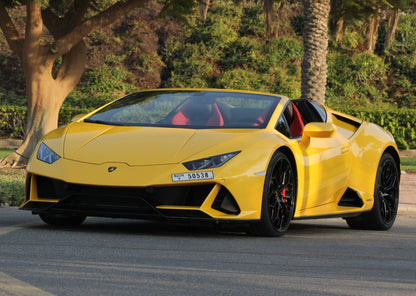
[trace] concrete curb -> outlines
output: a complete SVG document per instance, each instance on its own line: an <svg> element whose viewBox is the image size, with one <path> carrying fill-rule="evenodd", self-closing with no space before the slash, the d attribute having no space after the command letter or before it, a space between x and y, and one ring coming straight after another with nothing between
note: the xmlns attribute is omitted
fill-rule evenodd
<svg viewBox="0 0 416 296"><path fill-rule="evenodd" d="M398 212L401 213L416 213L416 208L415 206L411 207L413 206L400 206L399 204Z"/></svg>
<svg viewBox="0 0 416 296"><path fill-rule="evenodd" d="M399 153L400 151L400 155L401 157L412 158L416 158L416 150L400 150Z"/></svg>
<svg viewBox="0 0 416 296"><path fill-rule="evenodd" d="M18 148L22 143L22 140L14 139L0 139L0 149L14 149Z"/></svg>

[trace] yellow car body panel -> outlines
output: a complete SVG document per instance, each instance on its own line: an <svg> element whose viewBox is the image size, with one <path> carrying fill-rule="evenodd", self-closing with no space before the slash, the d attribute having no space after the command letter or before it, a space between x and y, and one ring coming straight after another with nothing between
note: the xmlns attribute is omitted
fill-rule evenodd
<svg viewBox="0 0 416 296"><path fill-rule="evenodd" d="M40 142L27 167L26 199L21 208L41 213L43 208L35 208L42 203L52 205L59 202L59 198L38 193L41 178L53 179L66 184L84 185L108 188L183 188L187 186L210 186L206 198L197 205L172 204L160 202L155 207L155 211L198 211L215 220L261 220L264 184L270 161L276 151L283 151L292 157L296 166L297 194L294 218L307 218L331 216L346 216L371 210L374 203L374 186L379 162L384 150L391 149L397 153L397 148L392 135L377 126L326 108L327 122L306 124L303 137L289 138L276 128L276 124L289 100L282 96L271 115L267 126L258 129L226 128L201 129L141 126L117 126L83 122L94 112L50 133L41 141L61 157L52 164L37 159ZM230 152L240 152L229 161L219 167L190 171L184 166L185 162ZM219 210L213 206L221 190L226 190L234 197L239 209L238 214ZM340 201L348 188L352 188L361 198L362 206L339 206ZM173 181L175 174L208 173L214 177L208 179L187 181Z"/></svg>

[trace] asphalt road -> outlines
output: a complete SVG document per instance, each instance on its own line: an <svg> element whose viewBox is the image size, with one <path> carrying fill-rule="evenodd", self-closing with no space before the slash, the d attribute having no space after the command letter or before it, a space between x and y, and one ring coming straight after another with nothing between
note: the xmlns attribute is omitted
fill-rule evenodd
<svg viewBox="0 0 416 296"><path fill-rule="evenodd" d="M90 218L79 227L63 229L52 228L43 224L38 217L14 208L0 208L0 296L7 295L31 296L46 295L256 295L416 295L416 213L400 213L395 225L391 230L386 232L349 230L342 219L303 221L294 221L288 233L282 238L251 237L238 233L224 233L208 228L169 226L152 222Z"/></svg>

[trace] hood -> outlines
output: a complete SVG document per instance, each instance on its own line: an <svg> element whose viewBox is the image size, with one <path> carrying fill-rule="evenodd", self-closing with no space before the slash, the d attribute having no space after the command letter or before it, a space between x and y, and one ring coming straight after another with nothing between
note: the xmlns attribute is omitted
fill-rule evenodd
<svg viewBox="0 0 416 296"><path fill-rule="evenodd" d="M72 123L67 129L64 143L63 152L64 158L84 162L96 164L100 164L108 162L114 162L125 163L132 166L145 165L151 165L172 164L181 162L209 148L217 145L221 145L247 133L247 130L237 132L229 130L200 130L176 128L111 126L90 123ZM230 151L221 151L220 153L232 152Z"/></svg>

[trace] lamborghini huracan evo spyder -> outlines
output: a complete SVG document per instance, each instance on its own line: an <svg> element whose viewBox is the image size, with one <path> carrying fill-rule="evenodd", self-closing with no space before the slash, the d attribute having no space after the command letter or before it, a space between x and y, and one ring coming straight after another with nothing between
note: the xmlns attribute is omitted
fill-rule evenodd
<svg viewBox="0 0 416 296"><path fill-rule="evenodd" d="M27 166L26 196L21 208L39 215L44 222L53 225L76 225L82 223L87 216L208 222L243 224L249 233L268 236L279 236L285 233L292 219L331 217L343 217L351 228L387 230L393 225L398 208L400 173L400 163L397 147L391 134L378 126L335 111L308 100L290 100L283 96L250 92L201 89L162 89L136 93L117 100L90 113L79 117L65 127L59 128L46 135L38 145Z"/></svg>

